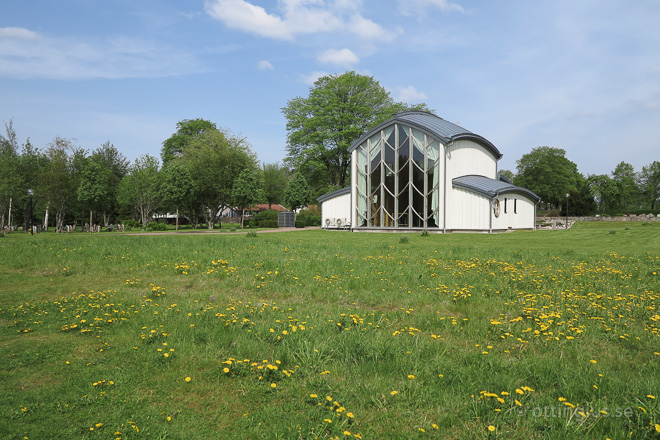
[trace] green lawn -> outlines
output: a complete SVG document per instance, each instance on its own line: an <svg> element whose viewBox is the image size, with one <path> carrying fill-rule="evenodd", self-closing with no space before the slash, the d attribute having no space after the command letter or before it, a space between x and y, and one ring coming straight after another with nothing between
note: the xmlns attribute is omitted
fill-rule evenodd
<svg viewBox="0 0 660 440"><path fill-rule="evenodd" d="M135 236L116 234L10 234L0 239L0 438L201 439L408 439L412 438L483 439L660 439L660 223L578 223L569 230L493 234L405 235L397 234L303 231L248 236L227 234L194 234Z"/></svg>

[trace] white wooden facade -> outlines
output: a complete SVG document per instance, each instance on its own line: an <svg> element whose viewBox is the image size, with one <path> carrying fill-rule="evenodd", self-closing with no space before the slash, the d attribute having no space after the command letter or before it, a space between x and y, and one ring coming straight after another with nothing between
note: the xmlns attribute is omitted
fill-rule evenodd
<svg viewBox="0 0 660 440"><path fill-rule="evenodd" d="M516 229L533 229L535 224L535 208L540 199L529 190L515 186L498 176L497 163L502 155L496 147L484 138L428 113L418 112L406 112L399 114L367 133L352 145L351 186L320 197L322 208L323 226L329 229L348 228L354 231L377 231L426 230L433 232L471 231L488 232Z"/></svg>

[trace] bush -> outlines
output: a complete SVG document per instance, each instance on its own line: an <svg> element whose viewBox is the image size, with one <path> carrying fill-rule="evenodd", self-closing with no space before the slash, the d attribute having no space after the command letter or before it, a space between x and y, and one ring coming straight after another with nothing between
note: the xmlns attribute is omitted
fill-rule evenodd
<svg viewBox="0 0 660 440"><path fill-rule="evenodd" d="M428 237L429 235L429 231L427 230L423 230L421 234L422 237Z"/></svg>
<svg viewBox="0 0 660 440"><path fill-rule="evenodd" d="M400 237L399 242L403 244L409 243L410 240L408 236L404 235Z"/></svg>
<svg viewBox="0 0 660 440"><path fill-rule="evenodd" d="M141 228L142 225L141 222L134 220L127 220L123 222L125 228Z"/></svg>
<svg viewBox="0 0 660 440"><path fill-rule="evenodd" d="M303 210L298 214L296 216L296 222L300 220L304 222L306 226L321 226L321 221L322 221L320 208L317 206L309 206L308 208Z"/></svg>
<svg viewBox="0 0 660 440"><path fill-rule="evenodd" d="M249 222L250 226L255 227L277 227L278 221L278 212L274 210L267 210L255 214L253 218ZM265 226L264 223L267 222L272 225L274 221L274 226Z"/></svg>
<svg viewBox="0 0 660 440"><path fill-rule="evenodd" d="M248 231L246 235L248 237L253 238L257 237L257 232L255 231Z"/></svg>
<svg viewBox="0 0 660 440"><path fill-rule="evenodd" d="M259 227L264 228L278 228L278 221L276 220L264 220L259 223Z"/></svg>
<svg viewBox="0 0 660 440"><path fill-rule="evenodd" d="M3 238L5 235L4 231L0 231L0 238Z"/></svg>
<svg viewBox="0 0 660 440"><path fill-rule="evenodd" d="M154 222L150 222L148 223L147 224L147 229L153 231L168 231L169 229L168 225L165 223Z"/></svg>
<svg viewBox="0 0 660 440"><path fill-rule="evenodd" d="M306 225L304 220L300 220L296 219L295 223L295 227L298 228L305 228Z"/></svg>

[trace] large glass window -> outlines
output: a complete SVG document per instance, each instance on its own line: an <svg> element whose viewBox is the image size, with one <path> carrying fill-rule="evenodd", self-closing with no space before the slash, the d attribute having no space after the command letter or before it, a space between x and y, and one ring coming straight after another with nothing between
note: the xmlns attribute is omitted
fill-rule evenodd
<svg viewBox="0 0 660 440"><path fill-rule="evenodd" d="M438 141L421 131L401 124L396 124L385 128L370 138L357 148L357 199L355 207L359 226L388 227L439 227L439 206L440 184L439 165L440 145Z"/></svg>

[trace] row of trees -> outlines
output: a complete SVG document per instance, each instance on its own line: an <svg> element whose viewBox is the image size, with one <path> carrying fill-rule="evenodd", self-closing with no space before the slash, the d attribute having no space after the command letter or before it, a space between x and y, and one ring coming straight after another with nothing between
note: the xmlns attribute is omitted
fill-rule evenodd
<svg viewBox="0 0 660 440"><path fill-rule="evenodd" d="M57 230L70 222L82 223L89 213L90 224L96 213L98 223L133 218L146 225L156 213L174 213L183 215L194 225L205 223L211 229L221 213L236 208L242 211L257 203L282 204L293 210L310 202L320 195L346 186L350 180L350 147L361 135L398 112L409 110L432 111L424 104L408 105L394 101L387 90L371 77L350 72L322 77L311 87L308 96L293 98L282 110L287 122L287 155L284 166L276 163L260 166L247 139L217 127L213 122L201 118L178 122L175 133L163 142L160 159L147 155L141 156L132 165L109 141L91 153L66 139L57 138L42 151L32 146L28 140L20 149L10 120L6 127L6 136L0 136L0 227L18 218L27 223L33 201L46 226L50 215L54 213ZM660 164L654 161L637 173L629 163L621 162L610 175L581 175L576 164L565 158L565 150L549 147L537 147L517 161L517 172L501 171L516 184L528 188L540 196L546 208L563 208L568 193L571 203L571 215L655 208L660 195ZM33 189L34 200L28 198L27 188Z"/></svg>
<svg viewBox="0 0 660 440"><path fill-rule="evenodd" d="M300 208L310 201L311 193L303 177L276 163L260 166L246 139L217 128L212 122L201 119L180 121L173 135L163 143L161 155L163 166L154 156L142 155L132 165L109 141L91 152L75 145L68 139L56 138L42 151L32 146L29 140L20 147L11 120L6 126L6 135L0 135L0 229L11 224L26 225L38 218L45 228L51 223L61 232L66 224L98 223L107 227L110 223L131 219L139 220L145 227L153 218L154 213L177 213L177 226L180 213L194 225L205 223L212 229L220 213L237 208L241 211L259 203L285 203L292 209Z"/></svg>
<svg viewBox="0 0 660 440"><path fill-rule="evenodd" d="M546 146L535 148L529 153L522 156L517 162L517 172L504 171L500 172L517 185L530 189L540 196L546 208L566 210L567 193L570 204L570 215L587 215L593 213L620 213L643 210L655 210L660 199L660 162L655 161L636 172L631 164L621 161L610 174L584 175L579 172L577 165L565 157L565 150Z"/></svg>

